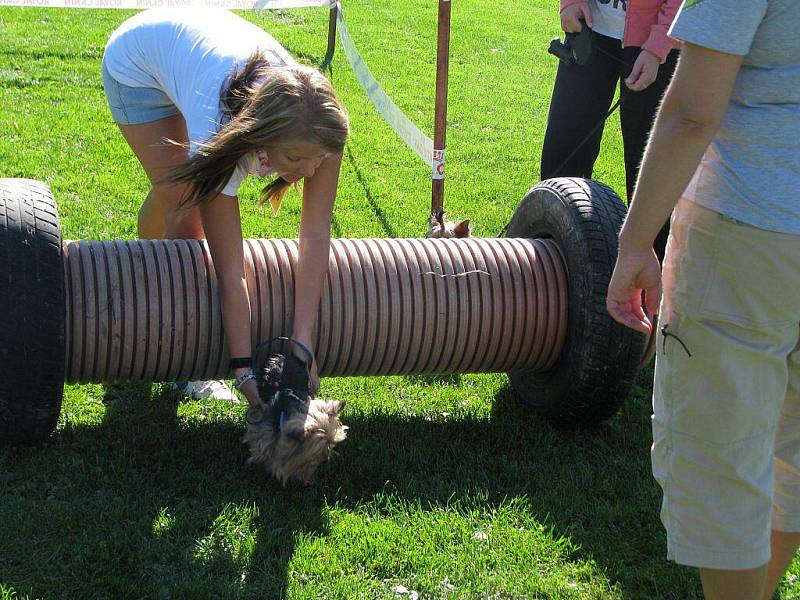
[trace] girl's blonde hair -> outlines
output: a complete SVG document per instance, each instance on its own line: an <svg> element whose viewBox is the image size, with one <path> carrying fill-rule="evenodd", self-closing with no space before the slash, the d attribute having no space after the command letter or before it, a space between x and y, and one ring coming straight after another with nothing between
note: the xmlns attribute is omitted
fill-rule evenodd
<svg viewBox="0 0 800 600"><path fill-rule="evenodd" d="M282 67L271 67L262 51L256 51L242 67L235 70L223 86L220 100L224 123L220 130L206 142L200 144L195 153L166 179L171 182L186 182L190 184L188 192L182 200L183 205L196 205L212 199L219 194L232 175L239 160L251 152L271 146L301 141L317 145L328 152L342 153L348 133L348 119L336 96L331 84L325 76L313 68L297 65ZM269 201L274 207L278 206L290 183L278 176L263 189L260 204Z"/></svg>

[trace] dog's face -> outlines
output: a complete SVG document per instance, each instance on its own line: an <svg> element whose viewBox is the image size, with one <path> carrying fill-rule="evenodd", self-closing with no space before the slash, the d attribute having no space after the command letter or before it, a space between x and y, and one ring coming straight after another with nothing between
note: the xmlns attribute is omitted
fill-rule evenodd
<svg viewBox="0 0 800 600"><path fill-rule="evenodd" d="M294 357L284 358L281 354L269 358L257 380L262 406L249 408L247 416L248 429L245 438L250 450L249 462L261 465L285 485L290 479L309 486L317 467L331 458L335 446L346 438L347 427L342 424L338 416L345 402L311 398L308 393L308 376L304 365Z"/></svg>
<svg viewBox="0 0 800 600"><path fill-rule="evenodd" d="M319 466L331 458L335 446L346 438L347 427L342 424L338 415L344 405L343 401L312 399L308 404L305 411L298 411L284 419L280 431L271 425L269 419L257 421L264 414L257 409L251 408L248 412L248 429L245 438L250 448L250 462L261 465L280 481L285 484L291 480L298 482L303 485L310 485L315 471Z"/></svg>
<svg viewBox="0 0 800 600"><path fill-rule="evenodd" d="M469 219L464 219L454 223L445 219L445 212L440 212L430 216L428 224L428 231L425 237L430 238L464 238L471 237L471 228Z"/></svg>

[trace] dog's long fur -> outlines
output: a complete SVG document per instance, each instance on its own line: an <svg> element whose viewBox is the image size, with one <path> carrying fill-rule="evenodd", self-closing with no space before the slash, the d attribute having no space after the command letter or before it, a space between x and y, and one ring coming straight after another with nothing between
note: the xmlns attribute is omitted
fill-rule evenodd
<svg viewBox="0 0 800 600"><path fill-rule="evenodd" d="M446 220L446 214L443 210L430 216L428 223L428 231L425 237L430 238L466 238L471 237L471 227L469 219L464 219L456 222L456 223Z"/></svg>
<svg viewBox="0 0 800 600"><path fill-rule="evenodd" d="M250 454L248 462L261 465L284 484L293 479L308 486L317 467L331 458L334 446L345 439L347 427L340 422L338 414L344 405L343 401L326 400L313 398L309 393L308 372L305 364L295 357L277 354L268 358L256 377L261 403L259 408L251 407L247 415L248 428L244 439L249 446Z"/></svg>

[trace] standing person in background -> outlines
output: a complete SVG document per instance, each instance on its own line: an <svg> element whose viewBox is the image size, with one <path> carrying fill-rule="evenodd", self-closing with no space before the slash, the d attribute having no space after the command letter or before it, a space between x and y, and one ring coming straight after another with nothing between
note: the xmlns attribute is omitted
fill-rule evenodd
<svg viewBox="0 0 800 600"><path fill-rule="evenodd" d="M328 80L317 70L297 64L278 42L258 27L228 11L212 9L164 9L141 12L123 23L110 37L103 58L103 82L113 118L144 169L152 186L139 212L138 227L140 238L207 239L217 276L226 340L231 359L230 370L236 385L251 404L258 407L258 394L251 368L251 313L245 278L243 244L237 191L246 174L275 177L263 191L262 202L270 202L276 211L289 185L304 181L295 289L292 338L309 349L313 346L311 338L328 263L331 219L343 149L348 133L348 120ZM180 391L195 398L236 399L224 382L182 381L174 384ZM309 363L311 390L318 389L316 361ZM305 354L299 345L293 350L305 362Z"/></svg>
<svg viewBox="0 0 800 600"><path fill-rule="evenodd" d="M559 63L551 100L541 159L541 179L564 176L591 178L595 161L599 154L603 131L602 124L611 106L618 83L620 91L621 128L623 138L627 199L632 197L634 183L658 105L673 73L677 59L676 42L666 34L682 0L561 0L561 28L568 33L580 32L584 24L593 29L593 57L586 65ZM667 225L656 243L657 253L662 257L668 229Z"/></svg>
<svg viewBox="0 0 800 600"><path fill-rule="evenodd" d="M620 235L620 252L608 292L607 309L616 320L646 333L652 325L642 308L642 291L649 311L656 312L662 275L651 245L664 220L675 208L664 267L653 403L652 471L663 490L661 517L667 532L667 558L699 569L705 596L712 600L759 600L771 598L800 544L800 252L800 40L800 0L686 0L670 33L684 42L681 59L660 111L647 150L630 210Z"/></svg>

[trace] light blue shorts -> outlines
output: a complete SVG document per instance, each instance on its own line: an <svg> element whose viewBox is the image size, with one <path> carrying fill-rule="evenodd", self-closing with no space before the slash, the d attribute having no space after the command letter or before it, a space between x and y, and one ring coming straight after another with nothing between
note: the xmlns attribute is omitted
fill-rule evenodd
<svg viewBox="0 0 800 600"><path fill-rule="evenodd" d="M126 125L141 124L173 116L180 113L177 107L163 91L154 88L138 87L132 87L120 83L111 76L104 62L102 68L102 76L106 96L114 121L119 124Z"/></svg>

